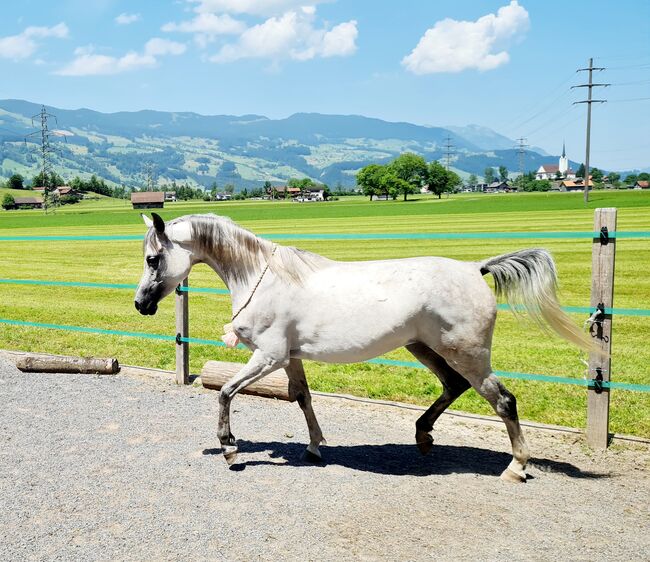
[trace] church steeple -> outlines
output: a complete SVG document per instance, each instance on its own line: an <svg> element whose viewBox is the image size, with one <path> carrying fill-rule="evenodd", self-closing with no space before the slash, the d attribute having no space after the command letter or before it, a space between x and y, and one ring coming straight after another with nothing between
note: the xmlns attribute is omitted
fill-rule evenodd
<svg viewBox="0 0 650 562"><path fill-rule="evenodd" d="M562 155L559 160L558 171L559 169L560 174L566 177L567 172L569 168L569 163L567 158L566 156L565 143L563 140L563 148Z"/></svg>

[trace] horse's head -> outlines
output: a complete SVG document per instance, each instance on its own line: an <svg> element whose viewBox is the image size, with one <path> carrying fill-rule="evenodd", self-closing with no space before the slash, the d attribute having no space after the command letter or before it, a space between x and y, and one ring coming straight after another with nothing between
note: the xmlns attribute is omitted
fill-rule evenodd
<svg viewBox="0 0 650 562"><path fill-rule="evenodd" d="M157 213L152 213L152 220L142 214L145 223L149 228L144 243L144 271L135 295L135 307L142 315L152 315L156 313L159 301L173 291L176 287L188 274L193 264L192 253L187 244L190 239L190 227L189 222L171 223L167 229L163 220Z"/></svg>

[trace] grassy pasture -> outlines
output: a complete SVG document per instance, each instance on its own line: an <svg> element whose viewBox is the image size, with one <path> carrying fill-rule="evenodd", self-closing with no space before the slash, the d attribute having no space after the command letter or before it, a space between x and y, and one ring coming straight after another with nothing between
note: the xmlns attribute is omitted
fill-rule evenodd
<svg viewBox="0 0 650 562"><path fill-rule="evenodd" d="M650 194L641 192L596 192L586 209L579 194L465 195L441 200L425 198L410 202L368 202L358 197L325 204L303 204L279 202L183 203L171 204L160 213L167 219L187 213L212 212L229 216L259 234L313 232L419 232L592 231L594 207L619 207L619 230L650 230ZM544 246L554 253L560 274L562 304L588 306L590 286L591 244L589 240L526 240L488 239L484 240L386 240L296 241L297 246L340 260L374 259L430 255L475 260L529 246ZM132 291L5 285L5 297L0 303L0 318L4 318L122 330L174 334L173 299L166 299L155 317L141 317L132 306ZM142 269L141 242L1 242L0 277L107 283L137 283ZM0 325L0 348L76 354L114 355L125 363L172 369L174 364L174 344L114 336L101 336ZM313 388L429 405L441 391L437 379L424 370L366 364L334 365L311 363L306 367ZM0 212L0 236L84 234L140 234L145 231L138 213L120 202L107 199L61 208L48 217L37 211ZM494 369L582 378L581 353L557 338L543 333L535 327L517 322L509 312L500 312L494 340ZM584 427L586 411L584 388L524 381L504 380L518 398L522 419ZM613 380L650 385L650 353L646 341L650 331L650 318L616 317L614 323ZM615 307L650 309L649 240L620 240L617 249ZM612 431L650 436L650 395L617 390L612 392ZM218 339L231 314L227 296L190 294L191 337ZM191 369L197 373L207 359L246 360L247 352L193 344L191 351ZM454 408L479 413L491 413L490 407L471 390L454 403ZM196 287L223 287L219 279L203 265L191 273L190 284ZM401 349L386 356L392 359L412 360L408 353Z"/></svg>

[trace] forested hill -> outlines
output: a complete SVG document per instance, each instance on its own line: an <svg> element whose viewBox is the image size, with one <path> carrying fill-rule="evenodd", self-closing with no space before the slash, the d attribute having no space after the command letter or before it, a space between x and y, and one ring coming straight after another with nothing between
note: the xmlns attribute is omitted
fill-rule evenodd
<svg viewBox="0 0 650 562"><path fill-rule="evenodd" d="M144 182L146 164L151 163L159 180L196 183L202 185L233 183L239 188L258 185L267 180L281 184L291 177L307 177L332 185L354 186L356 170L372 162L383 163L406 151L417 152L430 160L444 158L446 138L450 138L454 148L452 167L463 176L473 173L481 176L487 166L505 166L512 171L518 170L517 152L513 148L503 149L509 141L513 147L514 142L484 127L430 127L401 122L391 122L355 115L326 115L314 113L298 113L283 119L272 119L259 115L201 115L189 112L164 112L148 110L133 112L102 113L88 109L68 110L46 107L57 119L49 119L49 129L67 131L66 136L52 136L55 169L63 178L96 174L110 182L139 186ZM28 135L41 121L32 119L41 109L41 105L21 100L0 100L0 175L6 177L16 172L31 178L37 171L38 160L36 147ZM557 156L547 156L529 150L526 155L526 169L535 169L542 163L557 163Z"/></svg>

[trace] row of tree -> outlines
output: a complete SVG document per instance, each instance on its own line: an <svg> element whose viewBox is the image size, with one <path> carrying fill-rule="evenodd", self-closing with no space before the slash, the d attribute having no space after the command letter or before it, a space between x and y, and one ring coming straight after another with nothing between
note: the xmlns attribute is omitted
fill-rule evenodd
<svg viewBox="0 0 650 562"><path fill-rule="evenodd" d="M441 197L443 193L452 191L462 184L460 177L452 171L448 170L437 161L427 163L423 157L412 153L404 153L385 165L371 164L362 168L357 175L357 184L365 195L372 199L373 196L383 196L395 199L401 194L406 202L408 195L419 192L422 187L427 186L430 191Z"/></svg>

